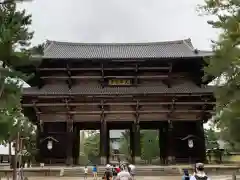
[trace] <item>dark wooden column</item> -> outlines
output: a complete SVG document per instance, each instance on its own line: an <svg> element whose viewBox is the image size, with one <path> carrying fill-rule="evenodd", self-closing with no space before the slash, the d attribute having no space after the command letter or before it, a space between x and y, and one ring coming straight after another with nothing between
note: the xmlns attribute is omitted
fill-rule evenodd
<svg viewBox="0 0 240 180"><path fill-rule="evenodd" d="M133 141L132 139L133 143L132 147L133 147L132 151L133 161L134 163L138 163L141 159L141 153L140 138L140 127L139 123L135 123L137 122L133 123L132 128L132 134L130 135L133 135Z"/></svg>
<svg viewBox="0 0 240 180"><path fill-rule="evenodd" d="M101 164L106 164L107 162L107 157L109 153L108 151L107 153L108 149L108 142L107 137L108 139L108 135L107 131L108 131L107 127L107 123L104 119L101 121L100 136L100 152Z"/></svg>
<svg viewBox="0 0 240 180"><path fill-rule="evenodd" d="M106 147L107 151L106 149L107 155L106 154L107 163L110 163L110 130L107 126L107 133L106 131L107 137L106 135L106 140L107 144L106 142Z"/></svg>
<svg viewBox="0 0 240 180"><path fill-rule="evenodd" d="M206 160L206 150L205 139L204 132L203 121L197 121L196 124L196 136L198 137L197 144L198 142L197 146L196 150L197 150L196 154L199 159L196 160L198 161L205 162Z"/></svg>
<svg viewBox="0 0 240 180"><path fill-rule="evenodd" d="M108 143L109 143L108 140L108 136L109 136L108 132L107 123L105 119L104 107L104 103L105 102L101 101L101 108L100 106L101 111L100 122L101 122L100 133L100 156L101 164L104 165L107 163L108 156L109 152L108 147L109 146Z"/></svg>
<svg viewBox="0 0 240 180"><path fill-rule="evenodd" d="M74 133L73 142L74 140L73 147L73 164L78 165L79 154L80 150L80 132L76 124L74 126Z"/></svg>
<svg viewBox="0 0 240 180"><path fill-rule="evenodd" d="M167 164L167 137L168 127L168 123L166 122L162 122L160 127L159 130L159 140L160 156L160 161L161 165L163 165Z"/></svg>
<svg viewBox="0 0 240 180"><path fill-rule="evenodd" d="M134 137L133 124L132 127L130 129L130 148L131 160L134 165L135 161L134 163L135 152L134 139Z"/></svg>
<svg viewBox="0 0 240 180"><path fill-rule="evenodd" d="M174 139L175 138L174 135L174 128L173 124L171 120L168 121L167 132L167 150L168 148L167 153L168 164L174 164L175 160L175 154Z"/></svg>
<svg viewBox="0 0 240 180"><path fill-rule="evenodd" d="M66 157L66 165L72 165L73 163L73 151L72 153L73 149L73 120L72 116L68 115L68 118L66 124L66 128L67 132L66 134L67 136L66 149L67 147L66 152L67 150Z"/></svg>
<svg viewBox="0 0 240 180"><path fill-rule="evenodd" d="M40 143L41 139L41 135L42 131L41 132L40 122L37 126L36 137L36 149L38 149L37 154L35 156L36 162L41 163L42 161L41 146L41 141Z"/></svg>

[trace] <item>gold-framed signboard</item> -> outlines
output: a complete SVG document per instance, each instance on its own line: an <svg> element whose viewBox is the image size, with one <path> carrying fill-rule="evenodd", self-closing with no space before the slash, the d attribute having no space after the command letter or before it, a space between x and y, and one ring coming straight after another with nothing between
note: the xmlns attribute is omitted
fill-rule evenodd
<svg viewBox="0 0 240 180"><path fill-rule="evenodd" d="M113 86L128 86L132 84L131 80L129 79L109 79L108 81L108 85Z"/></svg>

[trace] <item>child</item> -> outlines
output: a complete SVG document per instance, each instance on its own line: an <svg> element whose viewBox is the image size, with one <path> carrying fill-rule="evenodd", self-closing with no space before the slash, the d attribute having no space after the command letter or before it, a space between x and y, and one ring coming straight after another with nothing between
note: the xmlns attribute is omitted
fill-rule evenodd
<svg viewBox="0 0 240 180"><path fill-rule="evenodd" d="M94 179L93 177L93 179L96 180L98 179L97 174L97 169L96 165L93 165L93 169L92 170Z"/></svg>
<svg viewBox="0 0 240 180"><path fill-rule="evenodd" d="M87 166L85 166L84 171L84 179L87 179L88 170Z"/></svg>
<svg viewBox="0 0 240 180"><path fill-rule="evenodd" d="M184 169L183 171L184 175L182 176L182 180L190 180L190 178L189 173L187 169Z"/></svg>

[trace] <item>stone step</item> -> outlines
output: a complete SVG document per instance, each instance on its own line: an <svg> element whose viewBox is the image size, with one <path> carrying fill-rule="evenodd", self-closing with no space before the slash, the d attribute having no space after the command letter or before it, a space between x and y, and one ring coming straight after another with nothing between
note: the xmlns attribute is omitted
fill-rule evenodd
<svg viewBox="0 0 240 180"><path fill-rule="evenodd" d="M180 173L179 169L175 168L152 168L154 169L148 168L141 169L143 168L139 169L136 169L136 175L139 176L169 176L180 175ZM69 177L83 177L84 175L83 169L65 169L64 172L64 176ZM98 170L98 175L99 177L103 176L105 169L103 168L99 169ZM92 173L90 169L87 176L92 176Z"/></svg>

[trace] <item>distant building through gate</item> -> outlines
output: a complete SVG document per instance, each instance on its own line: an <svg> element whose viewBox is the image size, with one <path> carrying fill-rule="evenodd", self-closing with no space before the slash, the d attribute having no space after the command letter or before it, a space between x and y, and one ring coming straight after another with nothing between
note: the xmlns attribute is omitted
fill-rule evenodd
<svg viewBox="0 0 240 180"><path fill-rule="evenodd" d="M203 125L212 115L215 102L212 87L207 86L208 82L203 82L203 68L205 64L204 58L211 56L211 52L195 50L189 38L185 40L147 43L111 43L107 44L101 43L72 43L48 41L39 66L21 67L27 72L32 72L36 74L28 83L32 87L23 89L23 96L22 105L25 113L38 127L38 145L39 153L37 157L38 162L78 164L79 150L79 131L87 129L100 129L100 153L101 165L109 161L109 129L130 129L131 161L136 162L141 159L140 136L140 129L159 129L159 156L162 164L181 163L198 160L205 161L205 149Z"/></svg>

